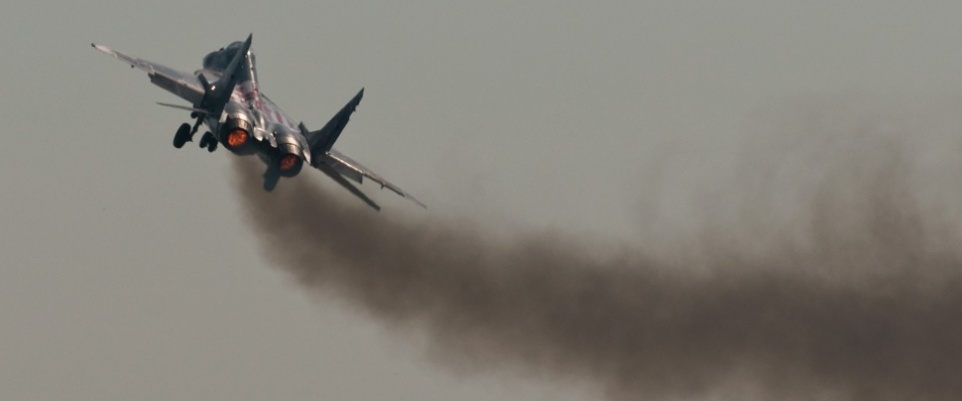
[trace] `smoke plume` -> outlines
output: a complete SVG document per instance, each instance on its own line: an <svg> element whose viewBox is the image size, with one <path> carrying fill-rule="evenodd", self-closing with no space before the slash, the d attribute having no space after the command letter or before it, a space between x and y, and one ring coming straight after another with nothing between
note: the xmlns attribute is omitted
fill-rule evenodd
<svg viewBox="0 0 962 401"><path fill-rule="evenodd" d="M439 353L486 368L520 368L546 377L591 379L612 399L695 399L962 400L962 279L959 252L953 251L957 226L939 200L917 194L942 194L924 181L935 169L917 154L929 148L905 144L915 129L939 131L930 124L907 123L887 113L853 110L847 100L828 105L807 103L766 110L745 126L748 134L735 154L731 179L698 190L711 202L692 201L702 228L683 245L659 247L627 244L608 254L561 232L522 232L510 239L493 237L471 221L398 217L396 212L375 213L355 200L327 193L341 189L302 178L282 182L272 194L262 192L258 166L244 160L237 163L237 187L254 231L261 237L265 257L294 276L308 290L347 301L389 325L426 333ZM671 253L681 248L691 251L673 258ZM911 115L909 121L924 120L925 116Z"/></svg>

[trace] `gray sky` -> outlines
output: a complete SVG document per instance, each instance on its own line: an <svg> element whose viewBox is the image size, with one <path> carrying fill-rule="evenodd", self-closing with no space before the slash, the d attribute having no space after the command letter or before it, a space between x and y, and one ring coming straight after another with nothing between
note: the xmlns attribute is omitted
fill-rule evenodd
<svg viewBox="0 0 962 401"><path fill-rule="evenodd" d="M563 0L551 3L528 1L467 3L415 1L377 4L350 2L147 2L0 2L0 111L8 150L0 162L0 396L12 400L190 399L483 400L597 400L593 382L554 383L544 378L516 378L513 372L452 372L432 361L417 333L399 333L357 314L349 305L312 298L266 260L239 211L227 153L172 148L171 137L186 115L152 104L176 99L150 84L145 75L89 48L93 41L188 72L198 68L203 55L253 32L262 89L289 114L319 128L363 85L368 91L337 147L422 199L431 208L425 212L372 187L364 188L392 214L431 214L483 221L494 230L556 228L599 240L633 241L643 237L638 209L663 174L655 166L686 166L672 178L681 181L727 167L746 119L779 99L875 94L907 103L956 96L962 86L962 4L955 2L832 1L784 2L616 2L596 3ZM678 183L658 195L663 222L683 215L693 193ZM297 179L324 180L306 171Z"/></svg>

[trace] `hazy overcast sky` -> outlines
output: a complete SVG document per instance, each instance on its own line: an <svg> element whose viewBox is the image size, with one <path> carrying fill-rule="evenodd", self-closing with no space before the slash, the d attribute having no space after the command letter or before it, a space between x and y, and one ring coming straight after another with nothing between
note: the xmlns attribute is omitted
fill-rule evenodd
<svg viewBox="0 0 962 401"><path fill-rule="evenodd" d="M587 2L583 1L375 2L17 1L0 2L0 115L7 149L0 161L0 398L7 400L201 399L448 400L598 400L595 383L514 377L512 371L454 372L432 361L418 332L395 332L340 302L312 298L264 258L238 207L228 153L171 147L172 136L186 113L153 104L178 100L150 83L145 75L91 49L92 41L185 71L194 71L206 53L253 33L262 90L292 116L319 128L362 86L366 95L337 147L429 204L425 212L371 185L364 188L384 206L383 214L434 215L480 220L495 230L555 228L606 242L639 239L639 206L662 173L656 167L687 165L697 175L727 166L735 151L735 140L758 110L784 99L880 95L903 102L959 95L962 82L962 3L879 1ZM667 189L661 204L686 203L692 191ZM323 175L305 170L298 179L325 181ZM665 207L666 220L683 210Z"/></svg>

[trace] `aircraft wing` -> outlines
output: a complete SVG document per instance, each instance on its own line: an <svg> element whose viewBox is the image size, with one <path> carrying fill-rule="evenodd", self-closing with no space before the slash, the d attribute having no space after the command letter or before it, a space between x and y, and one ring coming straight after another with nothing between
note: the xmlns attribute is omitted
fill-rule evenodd
<svg viewBox="0 0 962 401"><path fill-rule="evenodd" d="M196 75L182 72L162 65L143 60L109 48L103 45L91 44L97 50L125 62L133 67L138 68L147 72L151 82L191 103L195 105L200 104L204 96L205 91L201 82Z"/></svg>
<svg viewBox="0 0 962 401"><path fill-rule="evenodd" d="M328 172L323 168L328 166L336 172L359 183L366 177L380 185L382 189L387 188L399 195L412 201L423 208L427 208L424 204L402 189L382 178L371 170L333 148L328 151L320 155L312 161L315 166L323 171Z"/></svg>

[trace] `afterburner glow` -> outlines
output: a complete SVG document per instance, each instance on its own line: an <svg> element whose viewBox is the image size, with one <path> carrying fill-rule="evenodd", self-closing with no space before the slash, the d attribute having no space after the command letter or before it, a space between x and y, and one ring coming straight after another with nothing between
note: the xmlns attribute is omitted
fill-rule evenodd
<svg viewBox="0 0 962 401"><path fill-rule="evenodd" d="M227 139L227 144L232 147L238 147L243 145L247 142L248 138L248 133L242 129L235 129L228 134Z"/></svg>

